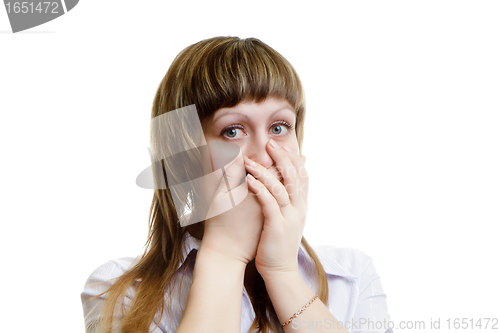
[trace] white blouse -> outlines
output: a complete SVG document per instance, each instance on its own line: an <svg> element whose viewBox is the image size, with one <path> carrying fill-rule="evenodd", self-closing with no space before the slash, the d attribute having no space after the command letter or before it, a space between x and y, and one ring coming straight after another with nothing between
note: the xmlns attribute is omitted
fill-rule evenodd
<svg viewBox="0 0 500 333"><path fill-rule="evenodd" d="M331 246L312 246L326 271L329 289L329 297L327 306L334 317L351 333L368 332L393 333L387 324L390 320L386 303L386 297L371 257L359 250L350 248L339 248ZM157 322L152 323L150 329L155 333L166 333L175 332L182 318L192 281L195 256L201 242L187 232L183 250L183 259L177 274L172 280L175 285L172 296L172 303L169 307L172 314L172 319L165 311L157 328ZM93 306L100 306L102 299L91 301L90 297L105 292L110 285L88 286L92 283L104 281L118 277L138 261L139 257L135 258L127 257L106 262L93 271L87 281L81 294L86 327L96 316L85 318ZM301 244L298 255L299 272L306 284L314 291L318 292L313 264ZM241 333L247 333L255 317L253 309L245 287L243 285L241 327ZM134 296L137 287L137 283L128 290L125 306L129 305ZM181 285L180 280L182 274L184 262L189 254L192 263L186 269ZM333 324L325 320L323 328L327 328L327 323Z"/></svg>

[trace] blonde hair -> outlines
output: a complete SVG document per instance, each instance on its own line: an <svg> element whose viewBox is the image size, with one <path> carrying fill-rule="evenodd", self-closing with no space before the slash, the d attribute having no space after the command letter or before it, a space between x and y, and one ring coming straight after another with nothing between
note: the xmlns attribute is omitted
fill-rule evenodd
<svg viewBox="0 0 500 333"><path fill-rule="evenodd" d="M214 37L196 43L186 48L177 55L160 84L155 95L151 116L152 118L195 103L201 123L205 125L217 110L224 107L232 107L243 101L253 101L260 102L270 95L287 100L296 111L296 123L295 127L300 153L302 148L305 108L305 100L300 79L291 64L276 51L258 39L252 38L242 39L235 37ZM172 281L181 263L183 240L186 232L195 226L181 227L169 189L157 189L154 193L149 215L149 231L144 253L136 264L113 282L108 290L94 297L103 299L99 314L100 320L90 324L86 331L96 331L102 333L112 333L114 318L118 317L122 333L138 333L147 332L154 319L159 323L164 310L165 294L171 301ZM253 281L245 280L245 285L255 313L255 319L249 332L281 332L282 330L261 276L258 273ZM328 304L328 286L325 272L316 254L303 236L300 242L314 263L318 285L317 293L324 304ZM129 308L125 312L124 301L128 289L136 284L138 279L137 290ZM152 154L158 154L155 150L155 135L151 132ZM161 173L165 170L154 170Z"/></svg>

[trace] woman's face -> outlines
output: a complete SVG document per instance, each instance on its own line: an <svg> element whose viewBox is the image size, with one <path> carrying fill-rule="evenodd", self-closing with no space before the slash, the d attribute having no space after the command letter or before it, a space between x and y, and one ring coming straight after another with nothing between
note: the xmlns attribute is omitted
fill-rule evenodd
<svg viewBox="0 0 500 333"><path fill-rule="evenodd" d="M222 108L216 111L212 119L207 125L207 129L205 135L207 142L218 141L233 142L239 146L243 154L267 168L282 181L281 176L275 167L275 163L267 152L266 147L270 139L276 141L280 147L284 145L290 148L293 152L298 153L299 148L295 130L295 112L291 105L285 100L273 97L269 97L261 103L251 102L242 102L234 107L228 108Z"/></svg>

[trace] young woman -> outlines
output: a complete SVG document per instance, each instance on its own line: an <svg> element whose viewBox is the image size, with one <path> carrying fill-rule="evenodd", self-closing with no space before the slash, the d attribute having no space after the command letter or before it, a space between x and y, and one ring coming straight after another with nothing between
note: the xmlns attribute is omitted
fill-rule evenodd
<svg viewBox="0 0 500 333"><path fill-rule="evenodd" d="M248 187L248 194L230 209L197 223L183 224L175 206L176 192L156 185L150 212L149 235L145 252L140 257L111 260L97 268L90 276L81 295L87 332L111 332L116 329L123 333L154 332L304 332L312 329L316 332L390 332L386 298L371 258L358 250L325 246L312 248L302 235L306 220L308 178L301 150L304 132L305 102L300 80L292 66L280 54L264 43L255 38L217 37L201 41L186 48L176 57L157 90L152 109L153 119L188 106L195 106L207 144L231 142L239 147L241 153L224 171L224 180L231 190L243 182ZM161 155L159 151L169 146L158 137L161 128L152 132L152 156ZM153 165L153 173L166 175L171 171L166 163ZM181 136L188 129L166 123ZM184 164L184 159L176 159L177 166Z"/></svg>

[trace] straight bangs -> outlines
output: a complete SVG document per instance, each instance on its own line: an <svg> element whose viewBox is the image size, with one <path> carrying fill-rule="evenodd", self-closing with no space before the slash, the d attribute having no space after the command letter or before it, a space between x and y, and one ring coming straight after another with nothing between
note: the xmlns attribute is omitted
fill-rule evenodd
<svg viewBox="0 0 500 333"><path fill-rule="evenodd" d="M242 39L235 37L217 37L209 40L205 40L192 45L181 52L176 60L180 60L178 73L183 73L183 77L175 77L178 87L185 87L181 97L182 103L195 104L202 122L209 120L219 108L232 107L243 101L251 101L260 102L271 96L287 100L295 110L299 121L303 120L305 109L305 103L302 86L299 77L290 63L280 54L263 42L255 38Z"/></svg>

